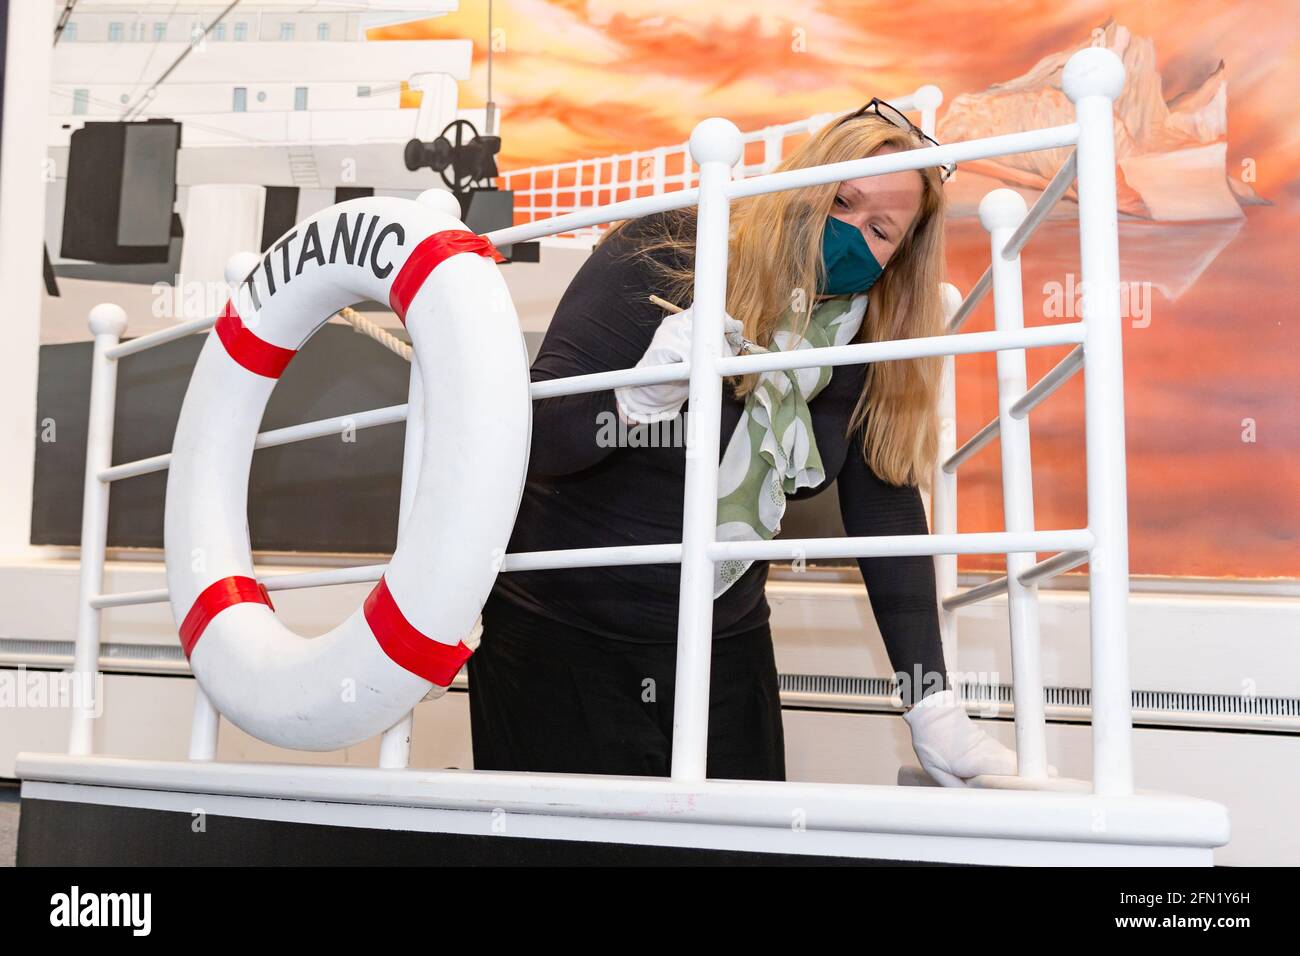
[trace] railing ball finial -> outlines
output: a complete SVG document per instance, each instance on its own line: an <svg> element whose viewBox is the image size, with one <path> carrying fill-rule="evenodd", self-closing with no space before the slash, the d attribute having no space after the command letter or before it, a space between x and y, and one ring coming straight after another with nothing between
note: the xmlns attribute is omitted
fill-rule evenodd
<svg viewBox="0 0 1300 956"><path fill-rule="evenodd" d="M945 317L950 319L961 308L963 297L959 289L951 283L945 282L940 284L941 300L944 311Z"/></svg>
<svg viewBox="0 0 1300 956"><path fill-rule="evenodd" d="M730 166L735 165L741 158L743 150L743 136L733 122L721 117L712 117L702 121L696 125L690 137L689 144L691 155L696 163L702 165L707 162L723 162Z"/></svg>
<svg viewBox="0 0 1300 956"><path fill-rule="evenodd" d="M255 252L237 252L228 259L224 273L226 282L231 289L237 289L258 265L260 258Z"/></svg>
<svg viewBox="0 0 1300 956"><path fill-rule="evenodd" d="M927 84L918 88L913 95L913 102L918 110L936 110L943 102L943 93L939 87L931 84Z"/></svg>
<svg viewBox="0 0 1300 956"><path fill-rule="evenodd" d="M100 303L90 310L88 318L88 325L95 336L110 334L119 338L125 330L127 325L127 315L123 308L113 303Z"/></svg>
<svg viewBox="0 0 1300 956"><path fill-rule="evenodd" d="M1017 228L1027 215L1027 205L1023 197L1016 191L1008 188L1000 188L991 191L984 196L980 203L978 211L981 224L990 233L999 228Z"/></svg>
<svg viewBox="0 0 1300 956"><path fill-rule="evenodd" d="M449 190L435 187L423 191L416 197L416 201L452 217L457 220L461 220L462 214L459 201Z"/></svg>
<svg viewBox="0 0 1300 956"><path fill-rule="evenodd" d="M1088 47L1077 52L1070 57L1064 68L1062 78L1062 89L1070 100L1076 104L1085 97L1097 95L1113 100L1119 96L1123 89L1125 78L1125 69L1119 55L1104 47Z"/></svg>

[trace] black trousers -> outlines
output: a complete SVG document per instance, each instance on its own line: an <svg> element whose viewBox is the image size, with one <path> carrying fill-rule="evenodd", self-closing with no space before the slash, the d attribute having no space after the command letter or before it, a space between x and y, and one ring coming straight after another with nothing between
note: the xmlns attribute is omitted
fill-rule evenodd
<svg viewBox="0 0 1300 956"><path fill-rule="evenodd" d="M620 641L566 627L490 600L485 612L482 642L468 664L473 753L475 769L522 771L667 776L671 766L676 645ZM753 631L713 641L707 771L709 778L783 780L785 776L784 743L778 685L770 629L765 625Z"/></svg>

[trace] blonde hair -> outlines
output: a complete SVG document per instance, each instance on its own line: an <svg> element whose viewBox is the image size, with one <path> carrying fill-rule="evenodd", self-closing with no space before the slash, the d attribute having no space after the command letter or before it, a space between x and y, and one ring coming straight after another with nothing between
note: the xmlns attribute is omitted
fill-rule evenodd
<svg viewBox="0 0 1300 956"><path fill-rule="evenodd" d="M832 210L839 183L745 197L732 206L728 274L727 312L743 323L746 337L765 346L787 308L796 309L796 331L805 329L824 278L821 249L824 221ZM937 357L869 363L865 385L847 428L850 434L864 423L862 447L864 459L879 477L895 485L928 485L938 446L936 408L943 361ZM940 291L944 261L943 237L944 197L938 168L919 169L923 182L920 210L869 293L869 308L856 341L877 341L943 334L944 322ZM823 128L778 166L778 172L863 158L880 150L919 148L920 137L876 115L868 114ZM647 256L663 278L665 298L683 305L692 299L694 274L695 212L694 207L660 217L661 227L640 240L631 254ZM757 374L731 382L739 397L756 387ZM627 224L619 223L602 241ZM662 259L652 254L667 251Z"/></svg>

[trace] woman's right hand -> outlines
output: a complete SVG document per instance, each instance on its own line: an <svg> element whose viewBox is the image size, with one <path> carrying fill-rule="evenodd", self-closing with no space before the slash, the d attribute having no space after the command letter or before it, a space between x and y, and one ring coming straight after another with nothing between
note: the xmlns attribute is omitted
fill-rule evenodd
<svg viewBox="0 0 1300 956"><path fill-rule="evenodd" d="M689 382L685 380L654 385L626 386L614 389L620 415L630 424L651 424L671 419L679 413L688 398ZM649 346L635 367L642 368L689 362L692 331L692 308L667 315L660 324ZM728 315L724 315L724 331L720 354L733 355L738 352L731 340L741 341L744 324Z"/></svg>
<svg viewBox="0 0 1300 956"><path fill-rule="evenodd" d="M944 787L966 787L971 778L983 775L1014 776L1018 773L1017 752L1000 743L972 721L952 689L928 695L902 715L909 727L914 750L923 768L934 781ZM1057 768L1049 764L1048 777L1058 777Z"/></svg>

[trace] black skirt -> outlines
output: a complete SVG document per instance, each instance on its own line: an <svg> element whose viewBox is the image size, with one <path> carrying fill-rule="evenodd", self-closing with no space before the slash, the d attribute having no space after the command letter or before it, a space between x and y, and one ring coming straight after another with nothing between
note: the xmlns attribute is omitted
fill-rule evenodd
<svg viewBox="0 0 1300 956"><path fill-rule="evenodd" d="M620 641L557 623L493 597L484 609L482 642L468 665L473 752L475 769L515 771L667 776L671 767L676 645ZM769 626L713 641L707 767L708 778L781 780L785 779L784 742L777 675Z"/></svg>

